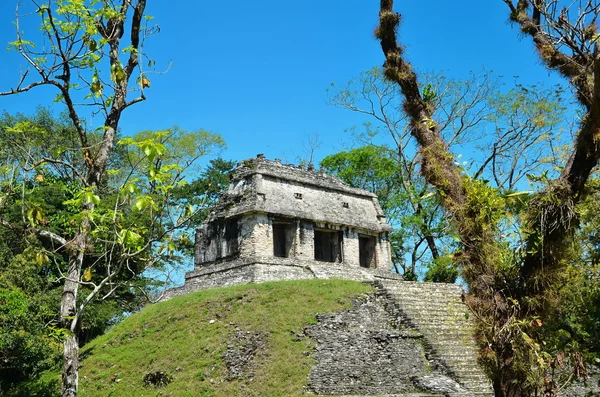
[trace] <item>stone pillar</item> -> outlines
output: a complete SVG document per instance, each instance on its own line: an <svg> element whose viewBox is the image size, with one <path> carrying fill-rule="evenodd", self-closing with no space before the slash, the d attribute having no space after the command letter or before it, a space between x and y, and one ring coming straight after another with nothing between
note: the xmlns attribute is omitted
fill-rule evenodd
<svg viewBox="0 0 600 397"><path fill-rule="evenodd" d="M391 251L388 232L380 232L377 241L376 258L377 268L382 270L391 271L392 268Z"/></svg>
<svg viewBox="0 0 600 397"><path fill-rule="evenodd" d="M195 238L195 247L194 258L195 266L198 266L215 259L215 253L211 258L209 250L211 243L211 237L214 238L214 236L210 236L208 226L207 224L202 224L196 229Z"/></svg>
<svg viewBox="0 0 600 397"><path fill-rule="evenodd" d="M296 258L303 260L314 260L314 227L312 224L298 221L297 225L297 233L295 241L295 248Z"/></svg>
<svg viewBox="0 0 600 397"><path fill-rule="evenodd" d="M240 250L240 257L244 258L265 257L273 257L273 246L271 224L266 214L253 214L255 215L246 216L241 219L240 224L241 243Z"/></svg>
<svg viewBox="0 0 600 397"><path fill-rule="evenodd" d="M344 232L343 237L343 264L352 267L360 267L359 240L359 235L356 230L351 228L347 228Z"/></svg>

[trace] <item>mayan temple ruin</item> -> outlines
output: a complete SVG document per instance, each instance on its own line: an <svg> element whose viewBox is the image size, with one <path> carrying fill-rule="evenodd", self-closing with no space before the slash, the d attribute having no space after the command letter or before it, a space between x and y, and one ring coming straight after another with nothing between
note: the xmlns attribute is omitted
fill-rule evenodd
<svg viewBox="0 0 600 397"><path fill-rule="evenodd" d="M321 278L343 278L364 281L379 279L401 279L400 275L392 273L389 236L391 230L374 194L360 189L352 188L335 177L313 170L268 160L260 156L241 162L233 173L230 184L205 222L196 229L195 269L187 274L185 286L178 293L221 286L279 280Z"/></svg>
<svg viewBox="0 0 600 397"><path fill-rule="evenodd" d="M376 292L356 301L350 310L330 315L317 315L318 323L304 331L317 342L316 363L310 374L309 389L317 395L373 396L377 395L444 396L493 396L491 384L476 360L478 349L473 337L472 322L462 298L463 291L460 285L408 282L392 271L389 236L391 230L374 194L348 186L336 177L315 170L268 160L261 155L239 163L231 175L230 184L206 220L196 231L195 268L186 274L184 286L167 291L165 298L216 287L284 280L340 278L367 282L373 285Z"/></svg>

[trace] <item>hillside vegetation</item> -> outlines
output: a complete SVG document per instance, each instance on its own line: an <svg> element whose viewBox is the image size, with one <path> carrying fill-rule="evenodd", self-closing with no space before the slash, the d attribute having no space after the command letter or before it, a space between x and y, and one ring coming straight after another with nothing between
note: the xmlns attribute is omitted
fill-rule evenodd
<svg viewBox="0 0 600 397"><path fill-rule="evenodd" d="M250 285L204 291L174 298L169 301L149 306L130 317L87 345L82 351L81 396L92 396L290 396L302 394L313 360L311 353L315 343L299 335L305 326L316 322L316 314L338 311L349 306L352 297L370 291L372 287L357 282L336 280L309 280ZM143 380L149 374L155 374L153 381L168 383L157 387Z"/></svg>

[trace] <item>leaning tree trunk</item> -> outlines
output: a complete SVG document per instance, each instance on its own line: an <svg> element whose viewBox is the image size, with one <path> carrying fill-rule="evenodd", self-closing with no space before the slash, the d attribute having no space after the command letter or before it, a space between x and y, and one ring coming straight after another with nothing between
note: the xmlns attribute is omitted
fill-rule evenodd
<svg viewBox="0 0 600 397"><path fill-rule="evenodd" d="M465 178L455 164L454 159L440 133L437 123L433 120L435 108L433 104L422 97L416 74L404 57L403 51L397 42L396 35L401 16L393 11L393 0L380 0L380 23L376 32L386 59L384 66L386 78L398 84L404 97L403 108L409 119L410 132L417 142L420 150L421 162L421 171L426 181L437 189L441 194L445 210L452 216L454 224L461 238L462 253L454 256L462 271L462 276L469 285L471 296L470 305L476 312L476 317L480 318L494 312L497 301L505 298L498 296L493 262L499 257L499 246L497 242L497 230L491 225L484 225L479 218L483 209L474 204L470 203ZM511 390L506 383L504 363L500 363L493 380L497 395L506 396L519 395L522 391L519 385L515 385L518 390ZM511 352L506 340L494 340L495 348L510 356ZM493 331L487 330L486 337L492 335Z"/></svg>
<svg viewBox="0 0 600 397"><path fill-rule="evenodd" d="M403 105L405 113L409 116L411 133L419 144L422 161L422 172L427 182L442 192L444 207L452 216L461 238L463 253L456 259L469 286L471 307L476 311L477 318L492 321L481 321L481 336L487 336L486 349L491 349L495 357L493 380L496 395L504 397L527 395L528 387L523 384L524 374L513 366L516 351L510 336L502 336L498 329L506 329L514 319L521 320L545 315L549 301L547 297L557 286L558 276L564 267L568 253L569 238L577 227L577 215L574 207L586 194L585 185L592 170L597 167L600 156L600 51L596 42L593 53L581 53L578 46L572 48L577 56L562 52L550 33L544 31L543 27L552 26L557 29L568 25L559 23L564 16L547 14L546 0L518 0L516 4L509 0L504 0L511 10L511 19L520 25L523 32L532 37L545 64L568 78L576 89L577 97L587 112L582 122L571 156L560 176L531 200L526 226L535 232L531 234L525 257L520 265L519 280L514 280L516 288L507 290L502 277L498 277L494 264L499 258L500 247L497 232L484 225L478 219L481 209L470 204L465 182L442 138L432 117L434 110L433 105L422 98L414 71L403 55L402 48L397 44L396 35L401 16L393 11L393 0L380 0L380 24L376 32L385 56L385 76L398 84L405 98ZM593 18L588 30L596 32ZM520 301L516 307L510 304L511 299ZM541 249L536 248L540 238L543 243Z"/></svg>

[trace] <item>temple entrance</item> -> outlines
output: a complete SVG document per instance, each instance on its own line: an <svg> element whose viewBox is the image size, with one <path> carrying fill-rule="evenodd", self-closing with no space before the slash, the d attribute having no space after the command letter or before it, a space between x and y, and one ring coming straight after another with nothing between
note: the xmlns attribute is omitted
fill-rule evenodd
<svg viewBox="0 0 600 397"><path fill-rule="evenodd" d="M295 231L295 224L289 223L273 223L273 243L274 257L280 257L287 258L291 256L292 249L294 241Z"/></svg>
<svg viewBox="0 0 600 397"><path fill-rule="evenodd" d="M359 248L360 266L366 268L376 268L375 253L376 242L376 238L372 236L359 236Z"/></svg>
<svg viewBox="0 0 600 397"><path fill-rule="evenodd" d="M323 229L315 229L314 234L314 256L315 260L320 261L336 263L342 262L342 233L339 231L335 231Z"/></svg>

